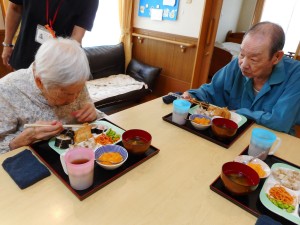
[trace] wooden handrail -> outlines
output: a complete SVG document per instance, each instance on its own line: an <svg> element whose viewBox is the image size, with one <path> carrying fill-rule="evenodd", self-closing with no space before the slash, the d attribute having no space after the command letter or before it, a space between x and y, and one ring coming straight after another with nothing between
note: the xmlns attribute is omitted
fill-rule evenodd
<svg viewBox="0 0 300 225"><path fill-rule="evenodd" d="M135 33L132 33L132 37L133 36L137 37L140 43L142 43L144 38L149 39L165 42L177 45L179 45L180 48L182 52L184 52L186 48L190 47L194 47L195 45L196 44L191 44L191 43L175 41L167 39L155 37L147 35Z"/></svg>

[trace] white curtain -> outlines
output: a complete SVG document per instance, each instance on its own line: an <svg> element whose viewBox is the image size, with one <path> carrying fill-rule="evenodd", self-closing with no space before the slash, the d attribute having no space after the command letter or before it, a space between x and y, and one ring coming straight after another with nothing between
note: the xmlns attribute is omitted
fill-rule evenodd
<svg viewBox="0 0 300 225"><path fill-rule="evenodd" d="M300 15L300 0L265 0L262 14L261 21L269 21L274 22L282 26L285 32L286 36L286 40L284 48L284 52L287 53L288 51L295 52L298 44L300 40L300 31L299 27Z"/></svg>
<svg viewBox="0 0 300 225"><path fill-rule="evenodd" d="M82 42L83 47L93 46L106 45L112 45L120 43L120 35L121 33L119 19L119 0L99 0L99 4L93 28L91 32L86 32Z"/></svg>

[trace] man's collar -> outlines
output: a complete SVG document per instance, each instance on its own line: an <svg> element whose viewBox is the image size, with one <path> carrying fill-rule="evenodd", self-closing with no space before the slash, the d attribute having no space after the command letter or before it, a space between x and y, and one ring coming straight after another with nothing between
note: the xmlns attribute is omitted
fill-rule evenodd
<svg viewBox="0 0 300 225"><path fill-rule="evenodd" d="M283 60L282 60L276 65L275 65L272 71L272 73L269 79L269 83L270 85L277 84L283 82L285 77L284 66Z"/></svg>

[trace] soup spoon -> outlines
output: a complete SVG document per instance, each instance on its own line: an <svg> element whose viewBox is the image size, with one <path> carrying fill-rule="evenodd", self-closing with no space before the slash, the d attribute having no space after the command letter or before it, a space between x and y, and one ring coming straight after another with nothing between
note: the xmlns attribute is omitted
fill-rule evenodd
<svg viewBox="0 0 300 225"><path fill-rule="evenodd" d="M260 153L254 157L248 160L244 160L242 163L247 165L249 163L258 158L266 153L266 151L264 151Z"/></svg>

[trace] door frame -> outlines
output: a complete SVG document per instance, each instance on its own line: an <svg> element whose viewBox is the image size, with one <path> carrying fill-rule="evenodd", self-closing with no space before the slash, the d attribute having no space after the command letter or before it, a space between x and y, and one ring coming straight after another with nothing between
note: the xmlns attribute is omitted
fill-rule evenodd
<svg viewBox="0 0 300 225"><path fill-rule="evenodd" d="M191 88L197 88L203 84L207 82L208 74L210 66L216 36L223 2L223 0L206 0L204 10L201 29L200 30L197 47L191 84Z"/></svg>

